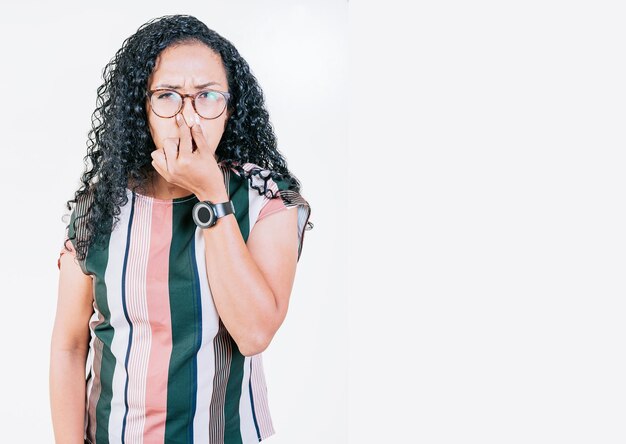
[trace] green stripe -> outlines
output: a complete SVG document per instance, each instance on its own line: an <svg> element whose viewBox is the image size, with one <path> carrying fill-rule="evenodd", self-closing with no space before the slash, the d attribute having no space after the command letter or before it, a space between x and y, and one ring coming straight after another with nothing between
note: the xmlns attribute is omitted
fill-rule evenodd
<svg viewBox="0 0 626 444"><path fill-rule="evenodd" d="M278 180L274 180L279 190L288 190L290 185L290 182L284 179L276 179Z"/></svg>
<svg viewBox="0 0 626 444"><path fill-rule="evenodd" d="M197 353L199 346L202 326L199 283L194 271L196 267L194 248L194 237L196 226L192 217L192 208L198 199L192 199L188 202L173 204L173 234L170 247L169 266L169 293L172 329L172 342L173 346L169 364L168 377L167 412L165 430L165 442L193 443L193 418L195 410L197 387Z"/></svg>
<svg viewBox="0 0 626 444"><path fill-rule="evenodd" d="M110 322L111 316L107 300L107 289L105 281L105 274L108 262L110 233L100 247L93 245L89 250L85 262L85 267L88 272L93 274L94 278L95 302L104 319L102 323L95 327L94 333L103 343L100 374L101 392L96 407L96 442L109 443L108 431L109 419L111 411L112 387L113 377L116 361L114 356L110 350L114 334L114 329Z"/></svg>
<svg viewBox="0 0 626 444"><path fill-rule="evenodd" d="M242 444L241 430L239 410L239 405L240 401L245 357L240 353L236 343L229 334L229 339L232 349L232 358L230 366L230 371L226 391L226 397L224 410L224 414L226 419L224 433L224 442L230 444Z"/></svg>

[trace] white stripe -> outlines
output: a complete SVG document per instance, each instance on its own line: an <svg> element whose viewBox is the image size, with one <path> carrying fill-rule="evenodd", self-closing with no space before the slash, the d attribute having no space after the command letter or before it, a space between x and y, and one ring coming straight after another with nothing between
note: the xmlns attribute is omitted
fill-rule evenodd
<svg viewBox="0 0 626 444"><path fill-rule="evenodd" d="M94 307L94 311L89 321L90 333L90 338L89 349L86 364L86 378L91 374L93 376L94 370L93 371L94 357L94 349L95 335L92 329L92 323L96 323L98 320L98 312ZM86 390L87 402L87 407L88 407L92 389L93 387L93 377L89 380Z"/></svg>
<svg viewBox="0 0 626 444"><path fill-rule="evenodd" d="M193 428L194 432L194 443L209 443L209 426L210 404L213 393L213 380L215 372L215 362L214 339L219 327L219 317L209 288L206 270L206 263L203 232L201 228L196 228L195 235L195 254L201 294L202 340L197 356L197 382L198 388Z"/></svg>
<svg viewBox="0 0 626 444"><path fill-rule="evenodd" d="M244 370L244 374L240 404L241 431L244 444L251 442L259 442L252 412L252 402L254 402L254 408L261 438L268 437L274 433L267 397L267 392L262 361L262 353L250 357L246 357ZM249 190L248 194L249 208L249 226L251 232L263 207L271 200L262 195L248 184ZM268 187L274 194L279 191L277 184L271 178L268 182ZM253 176L253 184L263 189L264 181L257 176ZM253 390L252 401L250 397L250 382ZM253 164L246 164L247 170L251 169Z"/></svg>
<svg viewBox="0 0 626 444"><path fill-rule="evenodd" d="M252 378L251 376L254 404L256 417L262 440L263 439L274 434L274 430L271 415L269 410L269 406L266 383L265 381L263 361L263 354L261 353L251 357L252 361Z"/></svg>
<svg viewBox="0 0 626 444"><path fill-rule="evenodd" d="M95 355L95 334L93 330L93 325L97 323L99 319L99 312L93 303L94 311L89 321L90 339L88 355L86 365L87 376L91 375L86 388L86 396L85 415L84 428L85 434L87 434L89 423L89 406L92 401L94 379L95 377L94 365ZM95 286L93 286L94 297L95 297Z"/></svg>
<svg viewBox="0 0 626 444"><path fill-rule="evenodd" d="M243 444L253 443L257 443L258 439L252 411L252 408L250 394L250 371L251 357L246 356L244 362L244 370L241 389L241 394L239 402L239 408L240 424L242 440Z"/></svg>
<svg viewBox="0 0 626 444"><path fill-rule="evenodd" d="M310 208L300 204L297 206L298 210L298 254L297 258L299 262L302 251L303 241L304 234L306 229L305 223L306 224L309 218L310 212Z"/></svg>
<svg viewBox="0 0 626 444"><path fill-rule="evenodd" d="M116 359L112 385L111 409L108 426L109 436L109 442L116 443L122 442L122 424L125 411L125 386L127 375L124 367L129 338L129 326L125 318L122 303L122 274L127 241L127 236L132 198L128 190L129 199L128 204L121 208L120 219L117 225L111 234L108 251L109 255L105 275L105 281L107 289L107 299L111 317L110 322L114 329L114 333L111 346L111 351Z"/></svg>
<svg viewBox="0 0 626 444"><path fill-rule="evenodd" d="M255 224L262 209L265 203L270 201L264 196L259 194L258 190L251 187L248 181L248 203L249 207L248 210L249 226L250 232ZM255 185L260 185L262 187L263 181L254 176L253 179L255 181Z"/></svg>

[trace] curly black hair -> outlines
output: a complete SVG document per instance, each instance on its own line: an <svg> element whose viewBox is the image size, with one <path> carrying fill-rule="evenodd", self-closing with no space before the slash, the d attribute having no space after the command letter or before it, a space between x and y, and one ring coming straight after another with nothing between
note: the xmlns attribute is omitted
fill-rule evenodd
<svg viewBox="0 0 626 444"><path fill-rule="evenodd" d="M275 197L267 185L268 178L287 181L290 190L300 192L300 182L288 169L286 160L277 149L277 140L266 109L263 92L249 66L231 42L209 28L201 21L191 15L168 15L153 19L140 26L136 33L127 38L103 71L103 83L97 90L96 109L91 117L92 127L88 134L87 154L84 158L85 170L80 180L83 184L66 204L68 211L82 198L88 207L76 219L85 218L80 224L81 236L76 238L76 257L83 260L89 247L110 233L114 227L109 223L113 217L119 221L120 207L128 203L126 188L130 179L142 190L154 172L150 154L156 147L149 131L145 99L148 80L155 66L157 57L163 50L173 45L202 42L219 55L225 68L231 99L228 104L230 116L215 153L218 163L234 168L250 182L251 187L271 198ZM270 172L269 176L261 175L261 169L243 170L243 163L251 162ZM254 184L253 175L259 176L264 182L263 190ZM312 223L308 222L308 229L312 229Z"/></svg>

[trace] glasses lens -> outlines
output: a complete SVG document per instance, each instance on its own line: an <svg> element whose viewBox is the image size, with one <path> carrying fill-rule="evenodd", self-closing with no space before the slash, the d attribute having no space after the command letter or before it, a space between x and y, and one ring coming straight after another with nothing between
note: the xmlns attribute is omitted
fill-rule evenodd
<svg viewBox="0 0 626 444"><path fill-rule="evenodd" d="M182 100L181 96L177 92L166 90L160 90L154 92L151 97L151 106L156 114L162 117L172 117L177 113L180 107Z"/></svg>
<svg viewBox="0 0 626 444"><path fill-rule="evenodd" d="M226 99L224 95L215 91L204 91L197 96L195 103L198 114L204 118L210 119L215 118L222 114L226 107Z"/></svg>

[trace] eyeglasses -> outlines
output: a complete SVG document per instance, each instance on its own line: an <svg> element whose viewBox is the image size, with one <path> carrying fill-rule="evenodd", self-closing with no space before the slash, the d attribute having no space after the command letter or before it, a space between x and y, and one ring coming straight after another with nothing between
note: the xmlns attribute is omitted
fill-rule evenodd
<svg viewBox="0 0 626 444"><path fill-rule="evenodd" d="M231 96L229 92L218 91L214 90L206 90L193 94L181 94L173 90L166 89L150 90L146 94L150 101L151 107L154 113L158 116L164 118L171 118L180 112L183 106L184 98L189 97L192 99L192 104L197 114L206 119L216 119L224 112L226 108Z"/></svg>

